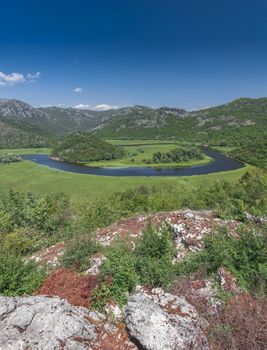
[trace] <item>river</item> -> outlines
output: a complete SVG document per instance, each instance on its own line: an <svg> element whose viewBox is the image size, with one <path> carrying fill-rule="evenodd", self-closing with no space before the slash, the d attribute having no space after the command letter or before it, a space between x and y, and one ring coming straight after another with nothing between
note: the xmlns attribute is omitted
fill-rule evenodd
<svg viewBox="0 0 267 350"><path fill-rule="evenodd" d="M124 167L120 168L114 167L91 167L78 164L63 162L51 159L48 154L30 154L21 156L23 160L28 160L44 166L63 171L81 174L105 176L185 176L202 175L211 173L215 173L223 171L235 170L244 167L243 163L227 156L217 151L209 149L205 149L205 154L215 160L207 164L178 168L164 168L142 167Z"/></svg>

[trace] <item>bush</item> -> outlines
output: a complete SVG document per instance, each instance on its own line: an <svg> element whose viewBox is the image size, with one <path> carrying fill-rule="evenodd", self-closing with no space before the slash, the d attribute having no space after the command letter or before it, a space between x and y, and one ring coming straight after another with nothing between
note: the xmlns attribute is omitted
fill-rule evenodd
<svg viewBox="0 0 267 350"><path fill-rule="evenodd" d="M1 242L1 251L11 252L15 254L24 255L28 254L35 251L41 247L44 239L42 239L41 234L37 231L33 229L29 228L19 228L5 235L1 237L0 244Z"/></svg>
<svg viewBox="0 0 267 350"><path fill-rule="evenodd" d="M237 279L240 285L246 289L255 293L266 293L266 272L267 268L266 261L266 233L260 233L250 229L242 228L239 234L239 238L228 235L225 229L221 229L213 235L209 236L205 239L205 251L192 255L184 262L177 264L176 269L178 275L185 275L195 271L202 265L205 265L208 274L215 274L221 266L228 268Z"/></svg>
<svg viewBox="0 0 267 350"><path fill-rule="evenodd" d="M26 262L19 256L14 255L10 254L6 254L0 253L0 294L8 296L15 296L25 294L30 294L39 288L43 280L45 275L43 270L37 267L37 265L32 261Z"/></svg>
<svg viewBox="0 0 267 350"><path fill-rule="evenodd" d="M172 261L175 251L170 232L166 227L158 232L149 225L141 237L136 243L137 245L134 251L124 242L119 241L114 247L109 248L106 255L107 259L103 264L101 268L101 283L99 288L94 292L94 305L102 308L109 299L113 299L121 306L126 303L128 293L132 292L136 285L139 283L152 287L168 287L171 283L174 277L174 268Z"/></svg>
<svg viewBox="0 0 267 350"><path fill-rule="evenodd" d="M144 230L143 234L137 243L137 246L134 254L136 262L136 270L139 276L141 283L153 287L168 287L174 278L174 270L172 260L175 255L175 250L170 230L165 227L158 232L150 225Z"/></svg>
<svg viewBox="0 0 267 350"><path fill-rule="evenodd" d="M0 231L4 219L5 224L8 217L8 230L18 227L31 227L51 233L57 230L66 220L65 214L69 207L69 203L65 196L41 196L30 193L27 194L10 191L9 194L0 200Z"/></svg>
<svg viewBox="0 0 267 350"><path fill-rule="evenodd" d="M22 160L20 156L18 155L8 154L4 154L6 155L0 155L0 163L5 163L20 162Z"/></svg>
<svg viewBox="0 0 267 350"><path fill-rule="evenodd" d="M83 271L87 270L90 266L90 257L94 254L100 250L100 248L96 241L92 239L91 234L86 236L82 236L76 237L68 242L67 246L65 247L64 252L62 259L62 265L67 268L70 267L74 268L79 271Z"/></svg>
<svg viewBox="0 0 267 350"><path fill-rule="evenodd" d="M102 283L100 288L98 291L98 295L107 294L107 289L109 292L109 297L116 301L120 305L126 304L127 298L127 293L131 292L138 283L139 282L139 278L135 268L135 260L132 252L130 248L123 242L118 242L114 247L110 248L107 254L107 260L103 264L101 268L101 277ZM107 281L110 277L111 280L109 285L107 285Z"/></svg>

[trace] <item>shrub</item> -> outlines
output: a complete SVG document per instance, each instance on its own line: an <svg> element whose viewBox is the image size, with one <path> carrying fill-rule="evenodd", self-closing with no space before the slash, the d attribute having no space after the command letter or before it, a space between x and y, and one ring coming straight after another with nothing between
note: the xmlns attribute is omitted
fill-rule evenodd
<svg viewBox="0 0 267 350"><path fill-rule="evenodd" d="M101 268L101 284L94 294L94 305L102 308L109 299L113 299L121 306L125 304L127 300L127 294L133 291L133 290L138 283L144 284L153 287L168 287L174 278L174 268L172 262L175 252L170 232L166 227L159 232L150 226L149 225L137 242L137 247L133 251L125 242L120 241L113 247L109 248L106 255L107 259L103 264Z"/></svg>
<svg viewBox="0 0 267 350"><path fill-rule="evenodd" d="M240 285L253 292L257 292L262 293L266 292L266 232L255 232L254 230L242 228L239 234L239 239L228 235L225 229L221 229L213 235L209 236L205 239L205 251L192 255L185 262L177 263L176 270L179 275L185 275L195 271L202 265L204 264L208 274L216 273L221 266L228 268L237 278Z"/></svg>
<svg viewBox="0 0 267 350"><path fill-rule="evenodd" d="M92 235L82 236L76 237L68 242L64 250L64 253L62 259L62 265L67 268L70 267L74 268L79 271L83 271L87 270L90 266L90 257L97 252L98 252L100 248L96 241L92 239Z"/></svg>
<svg viewBox="0 0 267 350"><path fill-rule="evenodd" d="M25 262L21 257L12 254L0 253L0 294L8 296L15 296L25 294L30 294L40 287L45 275L43 270L37 267L37 265L32 261Z"/></svg>
<svg viewBox="0 0 267 350"><path fill-rule="evenodd" d="M168 287L174 277L174 270L172 260L175 255L175 250L172 239L172 235L169 229L165 227L158 232L150 225L144 230L143 234L137 243L137 247L134 253L136 262L136 270L139 276L141 283L147 285L154 287Z"/></svg>
<svg viewBox="0 0 267 350"><path fill-rule="evenodd" d="M109 296L116 301L121 305L125 304L127 300L127 293L131 292L138 283L139 279L135 267L135 260L132 252L130 248L123 242L118 242L114 247L110 248L107 254L107 260L103 264L101 270L101 274L102 284L97 294L105 294L109 289ZM107 279L111 276L111 281L108 287L107 283Z"/></svg>

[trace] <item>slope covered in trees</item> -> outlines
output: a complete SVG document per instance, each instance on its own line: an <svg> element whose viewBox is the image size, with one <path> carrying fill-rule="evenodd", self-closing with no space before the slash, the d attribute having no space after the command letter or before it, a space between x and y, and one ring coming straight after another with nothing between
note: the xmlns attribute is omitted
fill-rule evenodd
<svg viewBox="0 0 267 350"><path fill-rule="evenodd" d="M51 154L52 157L55 157L63 161L72 162L84 162L104 160L108 160L120 158L124 154L124 150L120 147L110 144L87 132L76 132L65 137L53 150Z"/></svg>
<svg viewBox="0 0 267 350"><path fill-rule="evenodd" d="M51 139L45 135L42 135L41 131L33 130L24 126L20 125L16 125L6 122L0 120L0 149L23 148L29 148L44 147L48 145L51 141Z"/></svg>

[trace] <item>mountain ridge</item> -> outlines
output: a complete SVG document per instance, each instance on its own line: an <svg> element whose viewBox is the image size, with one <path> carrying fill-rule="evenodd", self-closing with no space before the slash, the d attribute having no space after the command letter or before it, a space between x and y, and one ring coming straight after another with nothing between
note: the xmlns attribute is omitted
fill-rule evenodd
<svg viewBox="0 0 267 350"><path fill-rule="evenodd" d="M71 132L86 130L108 139L116 138L120 139L161 138L180 138L184 140L192 139L205 142L216 139L248 138L253 137L258 133L265 136L267 125L267 98L240 98L221 105L199 110L189 111L181 108L165 107L153 108L139 105L104 111L97 111L74 108L70 107L66 108L53 106L49 107L34 107L22 101L15 99L0 99L0 121L4 124L11 125L15 128L36 134L54 135L56 137L65 135Z"/></svg>

